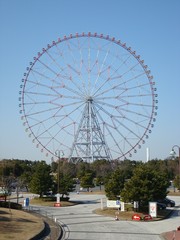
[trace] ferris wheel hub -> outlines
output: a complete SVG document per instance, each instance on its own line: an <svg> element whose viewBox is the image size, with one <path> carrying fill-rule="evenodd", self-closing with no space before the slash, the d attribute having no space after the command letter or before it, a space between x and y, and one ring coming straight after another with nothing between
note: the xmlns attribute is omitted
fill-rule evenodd
<svg viewBox="0 0 180 240"><path fill-rule="evenodd" d="M87 103L88 102L91 102L92 104L93 100L93 97L90 96L86 98Z"/></svg>

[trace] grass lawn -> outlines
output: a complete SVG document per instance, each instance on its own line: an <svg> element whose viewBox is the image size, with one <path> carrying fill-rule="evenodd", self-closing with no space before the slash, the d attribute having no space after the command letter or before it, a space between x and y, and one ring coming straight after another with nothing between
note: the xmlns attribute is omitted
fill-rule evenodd
<svg viewBox="0 0 180 240"><path fill-rule="evenodd" d="M25 212L21 210L17 210L5 208L0 208L0 239L3 240L11 239L16 240L21 240L30 239L39 233L44 227L44 222L38 217L32 214Z"/></svg>

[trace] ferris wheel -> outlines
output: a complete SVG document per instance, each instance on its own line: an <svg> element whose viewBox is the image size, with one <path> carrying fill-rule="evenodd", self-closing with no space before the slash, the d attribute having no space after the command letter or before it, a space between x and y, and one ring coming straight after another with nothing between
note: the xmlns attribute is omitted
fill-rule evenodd
<svg viewBox="0 0 180 240"><path fill-rule="evenodd" d="M100 34L84 33L80 34L76 33L75 35L65 36L49 44L39 52L30 64L22 80L19 102L20 111L25 128L32 140L38 148L48 156L54 157L56 150L63 151L65 157L72 161L77 161L81 160L91 162L98 159L124 159L130 157L138 150L148 137L154 124L157 113L157 98L155 83L148 67L136 52L119 40Z"/></svg>

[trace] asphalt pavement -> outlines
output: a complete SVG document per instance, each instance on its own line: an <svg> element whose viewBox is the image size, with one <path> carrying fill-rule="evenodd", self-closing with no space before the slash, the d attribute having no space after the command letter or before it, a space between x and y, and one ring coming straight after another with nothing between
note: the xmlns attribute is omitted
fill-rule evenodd
<svg viewBox="0 0 180 240"><path fill-rule="evenodd" d="M81 201L81 204L76 205L71 207L41 207L41 210L46 212L46 213L54 218L62 227L64 233L62 239L75 240L91 240L89 239L96 240L115 240L119 239L126 240L163 240L163 233L169 232L172 234L176 233L174 232L180 224L180 197L170 197L176 202L176 206L173 213L170 218L164 220L151 222L122 221L115 221L115 217L109 217L95 214L93 211L94 210L102 207L102 198L105 204L105 195L96 194L89 194L79 193L81 194L72 193L69 198L74 201ZM177 238L171 239L167 238L169 240L180 240Z"/></svg>

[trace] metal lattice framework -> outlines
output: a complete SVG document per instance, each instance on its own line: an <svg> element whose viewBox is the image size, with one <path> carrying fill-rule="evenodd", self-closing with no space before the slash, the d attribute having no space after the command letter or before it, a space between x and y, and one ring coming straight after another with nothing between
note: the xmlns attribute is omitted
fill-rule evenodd
<svg viewBox="0 0 180 240"><path fill-rule="evenodd" d="M37 147L41 147L42 152L46 151L46 155L51 154L53 158L57 149L63 151L65 156L71 161L75 161L82 160L91 162L97 159L122 159L132 156L132 152L136 152L145 141L151 131L155 119L157 106L155 82L148 67L136 52L119 40L95 33L79 34L77 33L52 42L42 49L30 64L22 80L20 95L20 111L26 130L33 139Z"/></svg>

